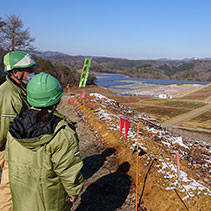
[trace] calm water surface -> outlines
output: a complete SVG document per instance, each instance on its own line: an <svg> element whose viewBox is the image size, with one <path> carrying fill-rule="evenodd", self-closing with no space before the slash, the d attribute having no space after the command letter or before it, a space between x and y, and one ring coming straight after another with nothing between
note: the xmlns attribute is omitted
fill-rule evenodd
<svg viewBox="0 0 211 211"><path fill-rule="evenodd" d="M95 75L97 79L97 85L102 87L107 88L115 92L116 93L121 95L121 92L123 92L140 88L140 86L147 88L156 86L161 85L180 84L200 84L205 85L203 84L208 84L208 82L194 81L190 81L170 80L153 79L135 78L129 78L128 76L121 74L113 74L97 73L99 74L95 74Z"/></svg>

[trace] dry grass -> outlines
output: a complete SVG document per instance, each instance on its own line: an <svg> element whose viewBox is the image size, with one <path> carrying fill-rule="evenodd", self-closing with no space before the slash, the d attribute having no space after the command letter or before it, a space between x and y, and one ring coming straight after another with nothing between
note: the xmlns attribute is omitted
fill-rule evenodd
<svg viewBox="0 0 211 211"><path fill-rule="evenodd" d="M178 99L154 99L150 100L144 100L139 103L142 104L153 105L162 106L176 108L192 109L195 109L205 105L205 103L197 101L178 100Z"/></svg>
<svg viewBox="0 0 211 211"><path fill-rule="evenodd" d="M195 128L195 129L199 128L211 130L211 111L207 111L209 112L206 112L188 121L184 122L181 126L191 128Z"/></svg>
<svg viewBox="0 0 211 211"><path fill-rule="evenodd" d="M157 119L157 121L161 123L168 120L172 118L200 107L205 105L205 103L196 101L188 101L172 99L165 99L167 100L159 99L145 99L147 100L142 100L138 103L131 103L126 105L129 106L139 113L146 113L151 117Z"/></svg>
<svg viewBox="0 0 211 211"><path fill-rule="evenodd" d="M192 93L189 95L182 97L181 98L181 99L196 100L204 100L210 96L211 94L211 86L209 86L207 87L202 89L193 93Z"/></svg>
<svg viewBox="0 0 211 211"><path fill-rule="evenodd" d="M130 107L134 109L136 112L141 113L146 113L151 117L157 119L157 121L161 123L172 118L176 116L184 113L188 111L186 109L168 108L155 106L151 106L147 105L148 106L140 105L130 105Z"/></svg>

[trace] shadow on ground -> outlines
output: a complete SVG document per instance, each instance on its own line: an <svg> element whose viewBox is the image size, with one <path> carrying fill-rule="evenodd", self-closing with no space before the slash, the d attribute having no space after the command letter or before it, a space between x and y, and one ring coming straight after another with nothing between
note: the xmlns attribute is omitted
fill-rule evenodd
<svg viewBox="0 0 211 211"><path fill-rule="evenodd" d="M113 148L107 148L107 149L102 152L102 153L98 155L94 155L87 157L83 160L84 166L83 164L82 173L83 175L85 180L87 180L89 178L96 172L101 168L106 160L106 157L110 156L117 150Z"/></svg>
<svg viewBox="0 0 211 211"><path fill-rule="evenodd" d="M130 176L126 174L129 170L131 165L127 162L125 162L120 165L119 166L116 172L106 175L97 180L96 182L91 184L81 196L81 202L77 209L75 210L80 211L113 211L122 206L128 196L131 184Z"/></svg>

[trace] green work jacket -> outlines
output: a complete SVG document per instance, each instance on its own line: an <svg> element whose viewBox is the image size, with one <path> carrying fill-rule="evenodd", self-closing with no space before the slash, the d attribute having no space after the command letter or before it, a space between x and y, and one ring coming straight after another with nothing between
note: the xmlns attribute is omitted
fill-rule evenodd
<svg viewBox="0 0 211 211"><path fill-rule="evenodd" d="M18 139L13 137L10 131L8 132L5 159L9 165L9 177L13 203L13 211L69 211L72 204L69 201L69 197L79 196L84 183L83 177L80 171L83 165L83 162L79 154L78 141L75 130L71 129L66 121L62 119L56 126L54 132L51 134L46 134L30 139Z"/></svg>
<svg viewBox="0 0 211 211"><path fill-rule="evenodd" d="M3 151L5 147L6 139L9 128L9 125L12 120L21 112L26 110L29 108L29 104L27 103L26 96L26 92L24 89L17 85L7 76L5 81L0 87L0 151Z"/></svg>

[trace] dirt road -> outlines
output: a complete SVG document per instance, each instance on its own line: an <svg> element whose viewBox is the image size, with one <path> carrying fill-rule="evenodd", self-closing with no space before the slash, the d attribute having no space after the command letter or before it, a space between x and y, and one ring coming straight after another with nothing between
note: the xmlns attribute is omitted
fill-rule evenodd
<svg viewBox="0 0 211 211"><path fill-rule="evenodd" d="M198 108L186 113L175 117L169 120L164 122L163 124L162 122L162 127L167 127L176 126L182 123L183 122L193 118L209 110L210 108L211 110L211 103L209 104L208 104L202 107Z"/></svg>

